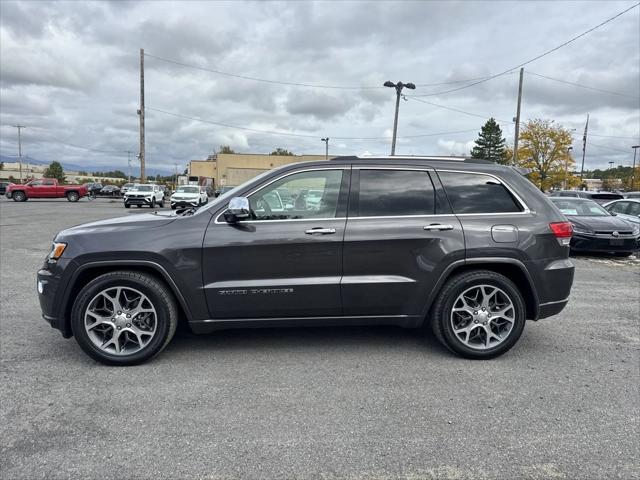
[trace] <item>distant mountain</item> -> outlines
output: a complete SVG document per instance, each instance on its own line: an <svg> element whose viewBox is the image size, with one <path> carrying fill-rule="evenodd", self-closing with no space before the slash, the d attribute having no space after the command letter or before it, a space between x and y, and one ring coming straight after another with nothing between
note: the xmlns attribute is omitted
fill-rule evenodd
<svg viewBox="0 0 640 480"><path fill-rule="evenodd" d="M89 172L100 171L109 171L120 170L127 173L127 165L83 165L74 164L62 161L61 163L65 171L85 171ZM161 175L166 176L174 173L170 167L164 168L159 168L147 167L146 171L147 175ZM23 162L32 164L45 166L50 164L51 161L42 160L27 156L23 156ZM12 163L18 161L17 156L12 156L0 155L0 162ZM132 160L132 175L136 170Z"/></svg>

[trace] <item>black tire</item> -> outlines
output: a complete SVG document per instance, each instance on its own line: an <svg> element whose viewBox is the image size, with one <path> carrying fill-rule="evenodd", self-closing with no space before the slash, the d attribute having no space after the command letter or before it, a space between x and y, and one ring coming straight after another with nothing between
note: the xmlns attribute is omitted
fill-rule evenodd
<svg viewBox="0 0 640 480"><path fill-rule="evenodd" d="M22 191L16 191L12 193L12 199L16 202L22 202L26 201L27 198L25 193Z"/></svg>
<svg viewBox="0 0 640 480"><path fill-rule="evenodd" d="M74 191L71 191L66 194L66 197L69 202L77 202L79 199L80 198L78 193Z"/></svg>
<svg viewBox="0 0 640 480"><path fill-rule="evenodd" d="M143 206L140 204L135 205L138 207L136 208L140 208Z"/></svg>
<svg viewBox="0 0 640 480"><path fill-rule="evenodd" d="M431 324L434 334L443 345L453 352L463 357L471 359L490 359L501 355L508 351L518 340L522 333L526 320L526 309L522 295L515 284L506 277L493 271L481 270L474 270L454 276L445 283L431 310ZM461 293L474 286L483 284L498 287L508 296L514 306L514 324L506 339L494 347L483 350L478 350L465 345L455 334L450 320L453 304Z"/></svg>
<svg viewBox="0 0 640 480"><path fill-rule="evenodd" d="M100 276L88 283L80 292L74 302L71 314L71 325L73 333L79 345L85 353L95 360L107 365L125 366L139 364L147 361L162 351L172 339L178 323L178 316L176 304L173 295L163 282L152 276L145 273L130 271L115 271ZM104 351L95 346L90 339L84 327L84 313L90 302L97 294L108 287L124 286L137 289L148 297L156 310L156 334L143 349L129 355L115 355Z"/></svg>
<svg viewBox="0 0 640 480"><path fill-rule="evenodd" d="M150 208L155 208L156 205L155 198L152 198L150 205Z"/></svg>
<svg viewBox="0 0 640 480"><path fill-rule="evenodd" d="M163 200L162 198L158 204L160 208L164 208L164 197Z"/></svg>
<svg viewBox="0 0 640 480"><path fill-rule="evenodd" d="M126 203L124 203L124 207L126 208L130 208L131 206L130 204Z"/></svg>
<svg viewBox="0 0 640 480"><path fill-rule="evenodd" d="M171 209L174 210L176 209L176 206L175 205L171 205Z"/></svg>

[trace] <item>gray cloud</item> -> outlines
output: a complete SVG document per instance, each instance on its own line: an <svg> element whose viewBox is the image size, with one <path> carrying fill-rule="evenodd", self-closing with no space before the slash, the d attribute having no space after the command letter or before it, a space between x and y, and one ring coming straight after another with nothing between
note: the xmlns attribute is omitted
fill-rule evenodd
<svg viewBox="0 0 640 480"><path fill-rule="evenodd" d="M629 2L282 2L223 3L183 2L2 2L0 26L0 154L16 154L15 122L29 125L24 131L24 151L32 157L87 165L88 170L104 165L126 165L126 150L138 151L138 50L142 47L150 54L206 68L275 80L341 86L380 86L386 80L412 81L419 85L486 76L531 58L628 7ZM246 152L268 152L279 146L300 153L323 153L322 137L384 137L393 124L394 90L385 88L353 90L307 88L263 83L198 70L146 57L146 106L193 117L256 129L285 131L312 136L308 138L267 135L228 128L151 111L147 115L147 147L149 163L171 170L193 158L203 158L223 143ZM460 91L423 98L429 102L481 115L477 117L414 101L401 102L399 136L474 130L470 132L404 139L398 145L400 153L444 154L464 150L489 115L506 121L504 135L512 142L517 86L516 72ZM592 34L527 66L526 70L607 90L640 96L640 9L636 9ZM639 100L578 88L526 74L523 107L523 118L550 118L576 131L576 151L587 113L591 114L591 132L602 135L637 137L640 132ZM606 166L608 161L629 162L632 139L594 137L587 156L588 166ZM388 153L388 138L372 140L332 140L329 148L343 154ZM419 86L415 94L439 92L462 85ZM86 146L84 150L63 143Z"/></svg>

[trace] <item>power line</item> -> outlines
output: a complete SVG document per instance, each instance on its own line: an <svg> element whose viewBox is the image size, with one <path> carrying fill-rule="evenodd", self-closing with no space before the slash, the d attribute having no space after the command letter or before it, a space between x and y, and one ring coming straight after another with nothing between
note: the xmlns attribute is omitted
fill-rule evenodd
<svg viewBox="0 0 640 480"><path fill-rule="evenodd" d="M184 67L208 72L224 76L272 84L311 88L333 89L344 90L362 90L381 89L385 86L365 86L361 85L357 86L335 85L316 84L297 82L291 82L268 79L223 71L216 69L194 65L170 59L147 53L144 53L144 56L165 62L177 65ZM471 82L488 78L485 76L483 77L478 77L461 80L456 80L432 83L415 84L420 87L424 87L448 85Z"/></svg>
<svg viewBox="0 0 640 480"><path fill-rule="evenodd" d="M224 123L181 114L151 107L146 107L147 110L153 111L180 118L224 127L234 129L249 131L254 133L295 137L302 138L310 138L317 139L320 135L298 134L296 133L257 129ZM473 129L433 133L401 136L397 138L403 139L418 138L457 134L461 133L478 132L477 128ZM332 135L327 135L331 138L337 140L389 140L389 137L343 137Z"/></svg>
<svg viewBox="0 0 640 480"><path fill-rule="evenodd" d="M589 133L589 136L600 137L605 138L624 139L636 140L640 139L640 135L639 135L635 137L617 136L607 135L601 135Z"/></svg>
<svg viewBox="0 0 640 480"><path fill-rule="evenodd" d="M564 47L585 36L595 30L616 19L634 8L638 7L640 3L636 3L623 11L593 27L577 35L557 46L535 57L503 71L467 85L456 88L438 92L434 92L415 96L422 96L420 97L441 95L458 91L477 85L509 73L515 70L540 59Z"/></svg>
<svg viewBox="0 0 640 480"><path fill-rule="evenodd" d="M553 81L581 88L604 93L631 98L640 99L640 96L631 95L623 93L602 89L581 84L567 81L532 72L530 71L526 71L525 74L531 75Z"/></svg>
<svg viewBox="0 0 640 480"><path fill-rule="evenodd" d="M627 151L603 145L595 144L591 142L587 142L587 145L616 152L618 152L631 155L631 150Z"/></svg>
<svg viewBox="0 0 640 480"><path fill-rule="evenodd" d="M420 98L416 98L416 96L412 95L407 95L405 97L418 102L434 106L440 108L472 116L485 119L487 119L492 116L490 116L469 112L459 109L427 101ZM510 123L506 120L496 119L503 123Z"/></svg>

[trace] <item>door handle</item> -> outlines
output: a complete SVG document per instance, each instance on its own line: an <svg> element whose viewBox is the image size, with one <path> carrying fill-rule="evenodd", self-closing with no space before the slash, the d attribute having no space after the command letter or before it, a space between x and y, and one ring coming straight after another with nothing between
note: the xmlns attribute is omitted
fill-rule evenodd
<svg viewBox="0 0 640 480"><path fill-rule="evenodd" d="M423 229L428 231L432 231L436 230L438 231L453 230L454 226L447 224L429 224L431 225L424 226Z"/></svg>
<svg viewBox="0 0 640 480"><path fill-rule="evenodd" d="M305 231L305 234L311 235L316 234L323 234L321 235L329 234L333 234L337 233L335 228L331 228L315 227L316 228L309 229Z"/></svg>

